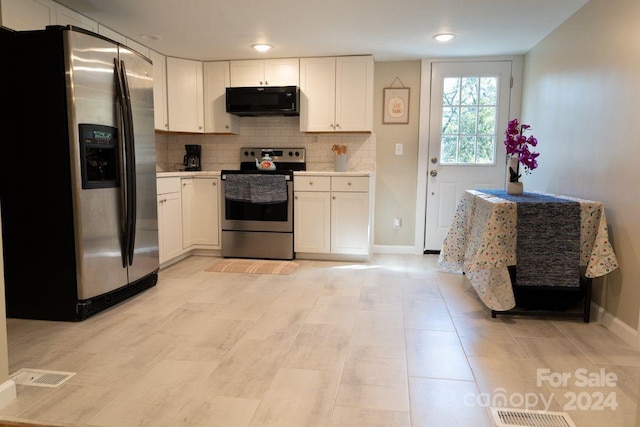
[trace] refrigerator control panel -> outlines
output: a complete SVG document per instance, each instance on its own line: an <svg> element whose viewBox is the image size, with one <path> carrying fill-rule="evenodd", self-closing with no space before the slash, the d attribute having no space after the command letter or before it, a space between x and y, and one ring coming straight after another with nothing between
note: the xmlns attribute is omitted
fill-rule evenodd
<svg viewBox="0 0 640 427"><path fill-rule="evenodd" d="M102 125L90 124L79 124L82 189L119 187L119 172L118 161L119 157L118 148L118 135L117 128Z"/></svg>

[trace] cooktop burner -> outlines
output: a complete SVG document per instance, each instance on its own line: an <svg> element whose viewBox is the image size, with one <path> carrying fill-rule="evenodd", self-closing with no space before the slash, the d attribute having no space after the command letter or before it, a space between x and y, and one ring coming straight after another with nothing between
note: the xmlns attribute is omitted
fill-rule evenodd
<svg viewBox="0 0 640 427"><path fill-rule="evenodd" d="M272 148L258 148L246 147L240 149L240 170L247 171L257 171L256 164L256 158L259 163L264 155L268 155L276 165L276 171L280 170L301 171L306 170L306 149L298 147L288 148L290 147Z"/></svg>

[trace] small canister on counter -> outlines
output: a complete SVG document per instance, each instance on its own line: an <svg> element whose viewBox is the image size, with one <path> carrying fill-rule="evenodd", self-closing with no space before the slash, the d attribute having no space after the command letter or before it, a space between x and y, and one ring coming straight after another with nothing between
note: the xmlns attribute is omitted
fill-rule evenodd
<svg viewBox="0 0 640 427"><path fill-rule="evenodd" d="M334 154L334 170L337 172L346 172L347 157L346 155L347 147L344 145L333 145L332 150Z"/></svg>

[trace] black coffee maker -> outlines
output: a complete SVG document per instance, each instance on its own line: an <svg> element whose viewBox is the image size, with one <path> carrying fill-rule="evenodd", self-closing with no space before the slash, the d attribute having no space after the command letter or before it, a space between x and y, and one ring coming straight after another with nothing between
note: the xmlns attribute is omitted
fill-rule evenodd
<svg viewBox="0 0 640 427"><path fill-rule="evenodd" d="M184 157L183 164L185 167L185 171L201 171L201 145L185 145L186 153Z"/></svg>

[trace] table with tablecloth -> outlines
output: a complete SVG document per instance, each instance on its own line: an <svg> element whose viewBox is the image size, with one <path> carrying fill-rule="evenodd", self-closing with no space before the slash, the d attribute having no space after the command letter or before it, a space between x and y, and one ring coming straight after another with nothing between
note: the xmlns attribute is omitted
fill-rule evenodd
<svg viewBox="0 0 640 427"><path fill-rule="evenodd" d="M453 220L444 240L438 262L443 269L453 272L464 272L483 303L493 311L508 311L517 305L508 268L527 258L527 265L539 264L540 276L553 264L560 266L574 263L561 259L546 263L536 261L536 250L526 251L518 243L518 234L532 242L539 238L536 223L547 224L547 239L554 234L563 236L562 228L554 231L554 222L569 224L575 222L575 260L586 278L600 277L618 268L618 262L608 237L607 223L603 204L599 202L540 192L525 193L519 196L512 196L498 190L466 190L459 200ZM553 202L566 203L562 208L575 213L575 221L568 218L572 215L557 211L554 218L547 218L547 208L558 206ZM528 226L519 223L518 212L523 216L520 222L524 222L524 213L531 212ZM534 199L542 199L538 212L533 210L537 203L526 204ZM570 239L563 239L561 243L571 248ZM542 241L542 245L555 244ZM551 254L561 251L551 250ZM567 229L566 234L573 233Z"/></svg>

